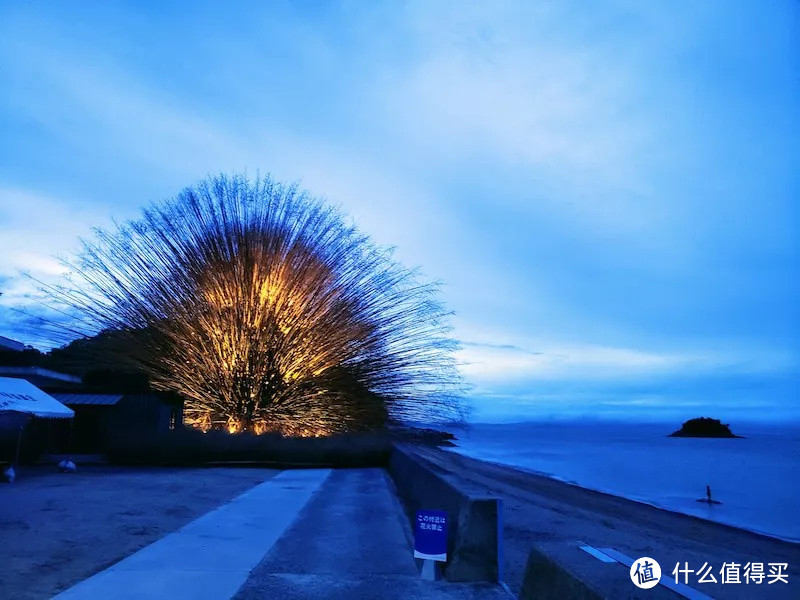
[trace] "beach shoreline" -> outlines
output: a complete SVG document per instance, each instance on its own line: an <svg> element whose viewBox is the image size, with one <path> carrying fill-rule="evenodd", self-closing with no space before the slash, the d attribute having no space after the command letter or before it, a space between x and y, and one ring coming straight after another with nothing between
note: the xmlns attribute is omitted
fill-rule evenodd
<svg viewBox="0 0 800 600"><path fill-rule="evenodd" d="M520 465L516 465L494 460L486 460L465 452L459 452L458 447L449 447L442 450L502 468L509 468L538 477L558 482L581 490L632 502L681 516L698 520L704 522L730 528L734 530L757 535L772 540L783 542L800 546L800 538L782 536L743 525L703 517L658 504L657 502L639 498L633 498L611 490L591 487L555 474Z"/></svg>
<svg viewBox="0 0 800 600"><path fill-rule="evenodd" d="M450 482L473 494L500 497L503 501L504 580L515 594L519 594L529 553L533 548L545 550L557 544L572 545L585 544L598 548L613 548L631 557L650 556L660 562L664 576L669 577L675 565L687 563L695 570L705 563L712 564L717 580L723 563L735 562L744 565L748 563L788 563L789 585L745 585L702 584L694 587L716 598L747 598L757 594L772 598L796 597L800 576L800 544L730 525L685 514L600 491L594 490L511 466L477 459L450 449L430 449L416 447L415 452Z"/></svg>

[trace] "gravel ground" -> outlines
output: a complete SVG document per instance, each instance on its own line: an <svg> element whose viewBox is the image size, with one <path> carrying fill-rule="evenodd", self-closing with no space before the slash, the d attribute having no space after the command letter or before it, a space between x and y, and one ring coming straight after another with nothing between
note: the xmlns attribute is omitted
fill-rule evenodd
<svg viewBox="0 0 800 600"><path fill-rule="evenodd" d="M14 484L0 484L0 598L11 600L45 599L96 573L275 475L280 471L260 468L159 468L84 466L75 474L60 474L52 467L22 467Z"/></svg>

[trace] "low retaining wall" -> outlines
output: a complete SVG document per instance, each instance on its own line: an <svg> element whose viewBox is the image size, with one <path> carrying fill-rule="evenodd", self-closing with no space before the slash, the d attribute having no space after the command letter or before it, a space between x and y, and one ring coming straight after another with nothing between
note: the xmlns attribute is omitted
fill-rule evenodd
<svg viewBox="0 0 800 600"><path fill-rule="evenodd" d="M448 514L448 559L443 568L444 577L450 581L479 581L500 582L502 558L501 551L501 499L470 495L449 482L437 468L418 456L410 448L395 444L390 452L387 469L395 484L412 526L418 509L445 510Z"/></svg>
<svg viewBox="0 0 800 600"><path fill-rule="evenodd" d="M573 600L604 600L601 595L555 560L543 552L534 549L530 552L525 571L522 588L518 600L560 600L566 598Z"/></svg>
<svg viewBox="0 0 800 600"><path fill-rule="evenodd" d="M175 431L148 435L134 434L118 435L108 441L107 458L113 464L180 465L184 466L221 465L266 466L278 468L328 467L349 468L382 467L387 463L391 445L389 438L381 433L344 435L325 438L283 438L277 435L256 435L249 433L231 435L221 431L212 431L205 434L196 430L183 429Z"/></svg>
<svg viewBox="0 0 800 600"><path fill-rule="evenodd" d="M661 584L651 589L641 590L635 587L630 578L629 567L618 563L602 562L581 549L578 542L555 542L542 544L530 551L518 600L610 600L621 598L656 600L675 600L678 596Z"/></svg>

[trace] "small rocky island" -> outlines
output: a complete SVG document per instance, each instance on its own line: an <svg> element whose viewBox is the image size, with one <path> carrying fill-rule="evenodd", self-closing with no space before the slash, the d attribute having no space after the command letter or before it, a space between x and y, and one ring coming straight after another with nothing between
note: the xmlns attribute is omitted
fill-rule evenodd
<svg viewBox="0 0 800 600"><path fill-rule="evenodd" d="M667 437L691 437L714 438L738 438L742 437L732 433L728 424L724 424L719 420L705 417L691 419L683 423L682 427Z"/></svg>

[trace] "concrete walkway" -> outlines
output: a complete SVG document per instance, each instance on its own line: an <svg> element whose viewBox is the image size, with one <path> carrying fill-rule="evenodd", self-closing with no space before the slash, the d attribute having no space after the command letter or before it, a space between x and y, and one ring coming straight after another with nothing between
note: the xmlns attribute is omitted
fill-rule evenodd
<svg viewBox="0 0 800 600"><path fill-rule="evenodd" d="M56 596L56 600L137 600L171 598L185 598L195 600L226 600L232 597L247 578L251 570L279 538L331 472L327 469L285 471L246 492L233 500L84 581Z"/></svg>
<svg viewBox="0 0 800 600"><path fill-rule="evenodd" d="M501 586L486 584L456 584L443 581L433 582L421 580L412 550L413 542L407 521L388 475L381 469L335 470L297 517L295 521L264 558L235 596L235 600L259 600L269 598L296 600L311 598L404 600L431 599L510 600L511 596Z"/></svg>
<svg viewBox="0 0 800 600"><path fill-rule="evenodd" d="M56 600L137 600L183 598L194 600L230 600L331 598L399 600L432 599L507 600L511 597L501 586L422 581L413 555L411 533L391 482L383 469L350 469L346 470L301 470L285 471L138 552L56 596Z"/></svg>

